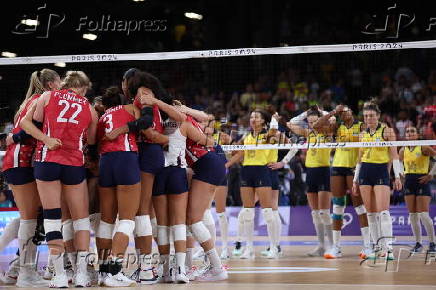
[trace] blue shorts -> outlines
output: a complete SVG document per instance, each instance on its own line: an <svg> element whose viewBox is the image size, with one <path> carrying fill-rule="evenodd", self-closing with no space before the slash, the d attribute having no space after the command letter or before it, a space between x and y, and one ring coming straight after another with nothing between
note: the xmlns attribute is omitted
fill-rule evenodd
<svg viewBox="0 0 436 290"><path fill-rule="evenodd" d="M388 168L386 163L379 164L373 163L362 163L361 168L359 174L359 185L367 185L371 186L380 185L384 185L389 186L390 182Z"/></svg>
<svg viewBox="0 0 436 290"><path fill-rule="evenodd" d="M76 166L64 165L56 163L50 162L34 162L34 175L37 180L46 181L54 181L59 180L62 184L67 185L75 185L79 184L85 180L86 176L86 168L83 166Z"/></svg>
<svg viewBox="0 0 436 290"><path fill-rule="evenodd" d="M139 150L139 162L140 170L145 173L148 173L156 175L158 172L164 168L165 162L163 150L162 146L158 144L142 142L138 144Z"/></svg>
<svg viewBox="0 0 436 290"><path fill-rule="evenodd" d="M270 170L271 180L271 186L272 190L279 190L279 181L278 170L276 170L268 169Z"/></svg>
<svg viewBox="0 0 436 290"><path fill-rule="evenodd" d="M35 181L34 172L34 168L32 167L18 167L16 168L11 168L3 172L3 174L7 183L13 185L23 185Z"/></svg>
<svg viewBox="0 0 436 290"><path fill-rule="evenodd" d="M427 196L431 196L431 192L430 185L429 183L423 184L419 183L419 178L423 176L425 176L425 174L406 174L405 177L404 190L404 194L406 195Z"/></svg>
<svg viewBox="0 0 436 290"><path fill-rule="evenodd" d="M165 195L172 194L180 194L188 191L188 182L187 177L186 170L187 169L173 166L165 167L155 176L153 187L153 196Z"/></svg>
<svg viewBox="0 0 436 290"><path fill-rule="evenodd" d="M330 175L333 176L341 176L345 177L350 176L354 176L354 170L353 168L345 167L332 167L330 171Z"/></svg>
<svg viewBox="0 0 436 290"><path fill-rule="evenodd" d="M242 166L241 171L241 187L251 187L255 188L260 187L271 187L272 182L271 181L271 176L270 169L266 166Z"/></svg>
<svg viewBox="0 0 436 290"><path fill-rule="evenodd" d="M217 145L213 148L215 149L215 153L222 158L225 163L227 162L227 159L224 151L220 145Z"/></svg>
<svg viewBox="0 0 436 290"><path fill-rule="evenodd" d="M306 168L306 182L308 186L308 188L307 192L313 193L317 193L321 191L330 191L330 168L328 167L319 167L315 168Z"/></svg>
<svg viewBox="0 0 436 290"><path fill-rule="evenodd" d="M138 160L138 154L134 152L116 151L118 152L111 152L105 153L101 156L99 166L99 185L102 187L114 187L118 185L132 185L136 184L140 182L140 172Z"/></svg>
<svg viewBox="0 0 436 290"><path fill-rule="evenodd" d="M195 162L192 167L194 174L192 178L198 180L203 181L203 182L217 186L220 185L225 177L226 173L225 163L222 157L214 152L208 152L208 153Z"/></svg>

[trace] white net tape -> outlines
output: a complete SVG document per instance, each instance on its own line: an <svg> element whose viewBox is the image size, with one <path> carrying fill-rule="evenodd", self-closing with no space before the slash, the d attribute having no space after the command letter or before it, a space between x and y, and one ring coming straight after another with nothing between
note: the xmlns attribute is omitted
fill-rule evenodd
<svg viewBox="0 0 436 290"><path fill-rule="evenodd" d="M67 63L88 62L128 61L161 60L169 60L199 58L212 58L223 57L246 56L271 55L298 54L340 52L354 52L375 51L408 49L415 49L436 48L436 40L430 40L428 41L405 42L387 43L364 43L346 44L324 45L297 46L262 48L242 48L214 50L169 52L147 53L117 54L98 54L42 56L28 57L0 58L0 65L14 65L39 64L63 62Z"/></svg>

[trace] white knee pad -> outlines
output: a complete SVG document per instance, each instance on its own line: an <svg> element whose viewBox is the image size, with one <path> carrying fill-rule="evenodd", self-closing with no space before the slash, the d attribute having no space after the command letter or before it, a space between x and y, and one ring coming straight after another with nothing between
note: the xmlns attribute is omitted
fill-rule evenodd
<svg viewBox="0 0 436 290"><path fill-rule="evenodd" d="M152 228L152 234L154 238L157 238L157 220L155 216L154 218L150 220Z"/></svg>
<svg viewBox="0 0 436 290"><path fill-rule="evenodd" d="M267 223L275 221L274 220L274 214L272 210L272 208L264 208L263 207L262 212L264 219Z"/></svg>
<svg viewBox="0 0 436 290"><path fill-rule="evenodd" d="M51 241L52 240L63 239L61 231L62 227L62 224L61 219L44 219L44 227L46 234L46 238L47 242Z"/></svg>
<svg viewBox="0 0 436 290"><path fill-rule="evenodd" d="M63 241L65 242L74 239L74 232L73 223L72 219L68 219L63 222L62 223L62 229Z"/></svg>
<svg viewBox="0 0 436 290"><path fill-rule="evenodd" d="M186 225L184 224L180 224L178 225L169 226L171 231L173 233L174 241L186 241Z"/></svg>
<svg viewBox="0 0 436 290"><path fill-rule="evenodd" d="M186 237L188 238L189 237L193 237L193 235L189 227L186 227Z"/></svg>
<svg viewBox="0 0 436 290"><path fill-rule="evenodd" d="M162 245L161 246L165 245L169 245L169 228L170 227L166 226L157 225L157 231L158 245Z"/></svg>
<svg viewBox="0 0 436 290"><path fill-rule="evenodd" d="M203 216L203 220L202 220L205 225L214 225L215 223L214 219L210 210L211 209L207 209L204 214Z"/></svg>
<svg viewBox="0 0 436 290"><path fill-rule="evenodd" d="M142 215L140 216L136 216L135 219L135 236L137 237L150 236L152 235L152 227L149 215Z"/></svg>
<svg viewBox="0 0 436 290"><path fill-rule="evenodd" d="M118 232L122 233L128 236L129 236L134 233L133 232L135 228L135 222L132 220L122 219L124 220L120 220L119 223L117 231Z"/></svg>
<svg viewBox="0 0 436 290"><path fill-rule="evenodd" d="M101 213L94 213L89 216L91 227L91 228L95 234L97 232L98 228L101 218Z"/></svg>
<svg viewBox="0 0 436 290"><path fill-rule="evenodd" d="M74 232L83 231L90 231L91 225L90 227L90 222L89 217L85 217L87 218L77 219L79 220L74 220L73 223Z"/></svg>
<svg viewBox="0 0 436 290"><path fill-rule="evenodd" d="M18 239L29 241L32 237L33 238L37 224L37 220L35 219L25 220L21 219L19 224L18 235Z"/></svg>
<svg viewBox="0 0 436 290"><path fill-rule="evenodd" d="M319 210L313 210L311 211L312 219L313 223L316 224L321 224L322 222L320 215Z"/></svg>
<svg viewBox="0 0 436 290"><path fill-rule="evenodd" d="M333 204L333 214L343 216L345 211L345 206L337 205L338 204Z"/></svg>
<svg viewBox="0 0 436 290"><path fill-rule="evenodd" d="M383 223L392 223L392 218L391 220L390 212L387 210L383 210L385 211L380 212L380 222Z"/></svg>
<svg viewBox="0 0 436 290"><path fill-rule="evenodd" d="M355 210L357 214L358 216L359 214L359 216L367 213L365 206L363 204L361 205L360 205L356 207L355 206Z"/></svg>
<svg viewBox="0 0 436 290"><path fill-rule="evenodd" d="M102 219L99 224L99 226L96 235L97 238L106 239L112 239L113 236L114 224L111 224L104 222Z"/></svg>
<svg viewBox="0 0 436 290"><path fill-rule="evenodd" d="M331 225L332 223L332 219L330 214L330 210L328 209L320 209L319 211L319 215L321 220L324 225Z"/></svg>
<svg viewBox="0 0 436 290"><path fill-rule="evenodd" d="M253 208L243 208L241 211L241 216L242 220L250 222L250 221L254 220L255 214L255 209Z"/></svg>
<svg viewBox="0 0 436 290"><path fill-rule="evenodd" d="M190 226L190 229L192 233L195 238L200 244L205 242L211 239L211 235L210 233L202 221L200 221Z"/></svg>

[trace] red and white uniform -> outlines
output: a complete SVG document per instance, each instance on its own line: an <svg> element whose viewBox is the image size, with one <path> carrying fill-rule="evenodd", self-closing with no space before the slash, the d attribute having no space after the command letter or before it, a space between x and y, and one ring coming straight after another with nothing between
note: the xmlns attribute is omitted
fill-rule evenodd
<svg viewBox="0 0 436 290"><path fill-rule="evenodd" d="M163 134L164 132L163 122L159 109L158 105L154 105L152 109L153 109L153 124L151 128L152 128L158 132L158 133ZM139 96L136 96L133 104L138 108L141 110L143 107L139 100ZM152 142L143 136L142 137L138 142L141 142L152 143Z"/></svg>
<svg viewBox="0 0 436 290"><path fill-rule="evenodd" d="M51 92L51 96L49 102L44 108L43 132L50 137L60 139L63 145L55 150L50 150L45 146L43 142L38 141L37 150L35 161L46 162L52 162L64 165L77 166L84 166L83 140L87 130L92 120L90 106L88 100L84 97L79 95L71 90L65 89Z"/></svg>
<svg viewBox="0 0 436 290"><path fill-rule="evenodd" d="M6 171L7 169L21 167L32 167L32 157L34 153L37 144L36 139L31 137L21 143L16 144L14 143L8 146L3 160L3 164L2 171ZM24 118L30 106L40 97L40 93L35 95L33 95L24 108L20 113L14 125L14 127L11 133L16 134L22 130L19 126L20 121Z"/></svg>
<svg viewBox="0 0 436 290"><path fill-rule="evenodd" d="M105 135L113 130L126 125L128 122L136 120L132 114L127 111L123 105L119 105L108 109L104 113L99 120L98 125L97 134L100 145L99 153L102 154L109 152L122 151L133 151L137 152L138 150L135 133L127 133L119 135L115 140L102 139Z"/></svg>
<svg viewBox="0 0 436 290"><path fill-rule="evenodd" d="M189 167L192 167L193 164L210 151L214 151L214 149L212 148L208 148L203 145L200 145L196 142L188 138L186 142L186 159ZM191 116L187 116L187 121L191 122L191 124L201 132L204 133L202 128L200 124L192 117Z"/></svg>

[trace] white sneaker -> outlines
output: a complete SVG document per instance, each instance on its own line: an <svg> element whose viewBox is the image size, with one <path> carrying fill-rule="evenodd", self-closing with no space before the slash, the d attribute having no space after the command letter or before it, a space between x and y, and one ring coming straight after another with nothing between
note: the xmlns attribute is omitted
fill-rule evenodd
<svg viewBox="0 0 436 290"><path fill-rule="evenodd" d="M280 256L279 255L277 247L271 247L269 251L268 251L266 256L264 256L268 259L276 259Z"/></svg>
<svg viewBox="0 0 436 290"><path fill-rule="evenodd" d="M174 277L172 268L167 271L165 271L162 268L162 273L159 279L158 278L158 283L174 283ZM162 267L163 268L163 265Z"/></svg>
<svg viewBox="0 0 436 290"><path fill-rule="evenodd" d="M49 284L49 287L52 288L68 288L68 278L65 272L64 273L56 274L55 275L51 280Z"/></svg>
<svg viewBox="0 0 436 290"><path fill-rule="evenodd" d="M73 283L73 284L75 283L74 279L75 281L75 273L72 268L66 268L65 270L67 278L69 283Z"/></svg>
<svg viewBox="0 0 436 290"><path fill-rule="evenodd" d="M32 266L23 266L23 267L20 271L16 284L17 287L25 288L32 287L48 287L49 283L49 282L43 279L36 271Z"/></svg>
<svg viewBox="0 0 436 290"><path fill-rule="evenodd" d="M221 260L228 260L230 257L228 253L228 251L227 247L226 247L222 248L222 250L220 256Z"/></svg>
<svg viewBox="0 0 436 290"><path fill-rule="evenodd" d="M190 281L194 281L198 275L199 275L198 270L196 266L192 266L190 269L186 268L185 271L186 275Z"/></svg>
<svg viewBox="0 0 436 290"><path fill-rule="evenodd" d="M185 284L189 283L189 279L186 274L185 271L185 269L183 269L180 267L176 268L178 269L174 269L175 271L174 279L174 283L179 284Z"/></svg>
<svg viewBox="0 0 436 290"><path fill-rule="evenodd" d="M97 285L98 283L98 271L95 270L94 266L90 265L88 265L87 268L87 273L89 278L90 278L92 286L93 285Z"/></svg>
<svg viewBox="0 0 436 290"><path fill-rule="evenodd" d="M314 257L321 256L321 258L324 254L325 250L323 247L319 246L316 247L316 248L306 254L307 256Z"/></svg>
<svg viewBox="0 0 436 290"><path fill-rule="evenodd" d="M359 257L362 259L367 259L367 258L372 252L372 251L371 247L364 247L359 254Z"/></svg>
<svg viewBox="0 0 436 290"><path fill-rule="evenodd" d="M222 269L210 267L207 271L200 276L196 278L196 281L205 282L218 281L227 280L228 278L228 274L226 270L221 268Z"/></svg>
<svg viewBox="0 0 436 290"><path fill-rule="evenodd" d="M157 283L158 281L157 277L154 272L153 269L141 270L139 267L132 275L130 278L140 284L145 285L151 285Z"/></svg>
<svg viewBox="0 0 436 290"><path fill-rule="evenodd" d="M17 280L19 273L19 257L16 258L16 259L12 261L9 265L8 271L4 273L5 274L1 276L0 279L4 284L14 284L18 281Z"/></svg>
<svg viewBox="0 0 436 290"><path fill-rule="evenodd" d="M240 259L255 259L255 254L254 250L252 246L248 246L246 247L245 247L244 251L240 257Z"/></svg>
<svg viewBox="0 0 436 290"><path fill-rule="evenodd" d="M104 280L106 279L107 273L105 272L98 272L98 280L97 285L100 286L104 286Z"/></svg>
<svg viewBox="0 0 436 290"><path fill-rule="evenodd" d="M268 256L270 251L270 247L266 248L265 250L261 251L261 256L263 257L267 257Z"/></svg>
<svg viewBox="0 0 436 290"><path fill-rule="evenodd" d="M133 287L138 286L136 282L127 277L120 271L115 275L108 273L107 274L103 282L103 286L110 287Z"/></svg>
<svg viewBox="0 0 436 290"><path fill-rule="evenodd" d="M54 267L51 267L47 265L47 266L44 267L43 279L47 280L51 280L53 278L54 274Z"/></svg>
<svg viewBox="0 0 436 290"><path fill-rule="evenodd" d="M84 272L78 271L76 275L74 281L75 287L80 288L85 287L89 287L92 285L90 277L89 277L87 272Z"/></svg>
<svg viewBox="0 0 436 290"><path fill-rule="evenodd" d="M341 248L338 246L332 246L329 250L325 251L324 256L325 259L336 259L342 257L342 255Z"/></svg>

